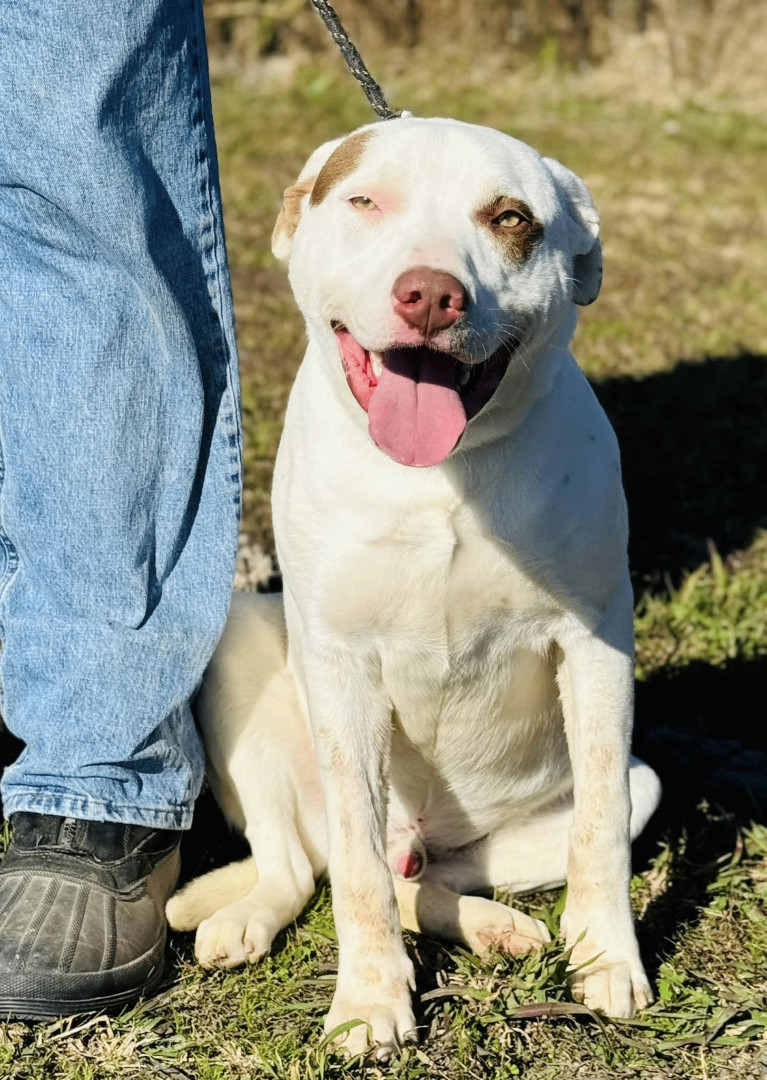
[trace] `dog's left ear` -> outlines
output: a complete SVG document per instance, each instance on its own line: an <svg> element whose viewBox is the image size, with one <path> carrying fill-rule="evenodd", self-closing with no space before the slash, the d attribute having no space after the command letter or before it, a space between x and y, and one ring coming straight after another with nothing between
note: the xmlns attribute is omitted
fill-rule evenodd
<svg viewBox="0 0 767 1080"><path fill-rule="evenodd" d="M544 158L545 163L552 175L565 204L569 218L573 259L573 288L572 299L576 304L585 305L593 303L599 294L602 278L602 254L599 236L599 216L587 186L578 176L554 159Z"/></svg>
<svg viewBox="0 0 767 1080"><path fill-rule="evenodd" d="M295 183L284 190L283 203L272 233L271 246L273 255L281 261L287 261L290 255L293 237L297 228L306 199L311 193L320 170L333 152L345 139L339 138L325 143L312 153L299 175Z"/></svg>

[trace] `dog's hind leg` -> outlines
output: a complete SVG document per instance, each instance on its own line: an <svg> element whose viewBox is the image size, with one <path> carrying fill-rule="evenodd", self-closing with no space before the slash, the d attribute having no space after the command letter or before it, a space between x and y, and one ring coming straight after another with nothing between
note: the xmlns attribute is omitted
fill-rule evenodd
<svg viewBox="0 0 767 1080"><path fill-rule="evenodd" d="M191 881L175 894L166 904L166 915L171 928L178 931L194 931L202 922L227 905L246 896L256 884L258 876L253 857L248 858L213 870Z"/></svg>
<svg viewBox="0 0 767 1080"><path fill-rule="evenodd" d="M461 893L504 886L517 894L564 885L567 876L568 842L572 816L572 796L567 796L532 819L521 823L511 821L508 825L476 844L468 846L429 866L434 877L447 887ZM641 833L658 804L661 792L660 783L653 769L633 756L630 761L629 780L631 803L630 835L632 840Z"/></svg>
<svg viewBox="0 0 767 1080"><path fill-rule="evenodd" d="M547 929L540 921L502 903L466 893L503 886L518 894L562 885L566 879L568 838L572 815L571 798L564 799L525 824L513 823L477 843L430 862L423 877L415 883L395 877L395 889L403 927L463 944L480 954L491 948L517 955L529 952L550 940ZM639 835L657 806L660 796L660 785L654 770L636 758L631 758L630 787L632 801L631 838Z"/></svg>
<svg viewBox="0 0 767 1080"><path fill-rule="evenodd" d="M276 934L300 914L313 893L315 877L313 868L296 829L284 818L272 820L264 819L259 828L247 830L258 872L257 881L245 895L218 910L198 925L195 946L196 955L202 966L231 968L259 960L268 952Z"/></svg>
<svg viewBox="0 0 767 1080"><path fill-rule="evenodd" d="M230 882L234 887L227 902L198 926L195 949L198 960L205 966L234 967L260 959L269 949L276 934L299 915L313 893L315 878L325 867L322 800L318 785L299 784L302 770L307 771L307 762L296 760L293 755L301 755L301 743L286 746L276 738L266 742L252 731L240 739L237 754L230 759L227 779L236 789L245 824L244 831L253 855L252 866L243 866L235 875L231 867L219 873L232 872ZM249 879L251 888L237 900L237 892ZM304 751L311 755L310 740Z"/></svg>
<svg viewBox="0 0 767 1080"><path fill-rule="evenodd" d="M315 877L325 869L327 860L323 805L310 730L303 716L291 674L286 669L285 627L280 598L251 595L236 596L222 641L210 665L195 709L205 736L209 778L218 801L231 823L246 834L254 859L223 868L193 882L169 902L168 915L172 925L197 926L196 955L204 966L233 967L258 960L268 951L275 935L298 916L313 893Z"/></svg>
<svg viewBox="0 0 767 1080"><path fill-rule="evenodd" d="M481 955L492 947L516 955L523 955L539 947L550 940L550 935L542 922L501 903L478 896L462 895L437 882L431 881L427 878L416 882L395 877L395 891L402 925L406 929L462 944Z"/></svg>

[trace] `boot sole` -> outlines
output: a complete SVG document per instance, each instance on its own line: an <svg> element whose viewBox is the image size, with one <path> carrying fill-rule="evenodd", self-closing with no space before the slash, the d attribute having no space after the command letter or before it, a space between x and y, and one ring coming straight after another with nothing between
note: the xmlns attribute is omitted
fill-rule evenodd
<svg viewBox="0 0 767 1080"><path fill-rule="evenodd" d="M33 1021L55 1019L84 1014L114 1013L133 1005L156 990L162 978L164 967L163 956L149 973L146 979L140 986L108 995L97 995L90 997L57 999L36 995L39 990L39 977L26 980L22 977L15 981L14 994L3 994L0 990L0 1021L17 1020ZM24 983L29 982L28 989Z"/></svg>

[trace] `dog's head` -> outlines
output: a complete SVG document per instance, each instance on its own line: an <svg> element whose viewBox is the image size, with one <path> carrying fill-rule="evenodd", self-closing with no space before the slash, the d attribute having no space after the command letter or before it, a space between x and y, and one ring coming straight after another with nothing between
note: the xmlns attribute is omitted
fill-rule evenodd
<svg viewBox="0 0 767 1080"><path fill-rule="evenodd" d="M468 423L489 404L514 359L529 364L546 340L552 341L578 304L592 303L599 291L601 276L599 219L585 183L558 162L541 157L526 144L491 129L440 119L402 119L375 124L318 148L288 191L272 237L276 257L290 260L290 281L311 333L330 347L322 349L345 377L358 406L367 412L370 435L384 452L403 465L429 466L443 461L457 445Z"/></svg>

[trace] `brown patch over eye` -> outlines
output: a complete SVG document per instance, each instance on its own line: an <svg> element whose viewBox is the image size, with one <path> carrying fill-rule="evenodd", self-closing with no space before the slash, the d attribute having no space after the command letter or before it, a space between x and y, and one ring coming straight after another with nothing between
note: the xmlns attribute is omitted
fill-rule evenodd
<svg viewBox="0 0 767 1080"><path fill-rule="evenodd" d="M368 142L373 135L372 131L367 130L351 135L334 150L318 174L310 199L311 205L316 206L322 202L334 186L350 175L357 167Z"/></svg>
<svg viewBox="0 0 767 1080"><path fill-rule="evenodd" d="M542 239L544 231L542 224L536 219L528 205L522 200L499 195L477 211L476 217L478 222L488 229L514 263L521 264L528 257L538 242Z"/></svg>

